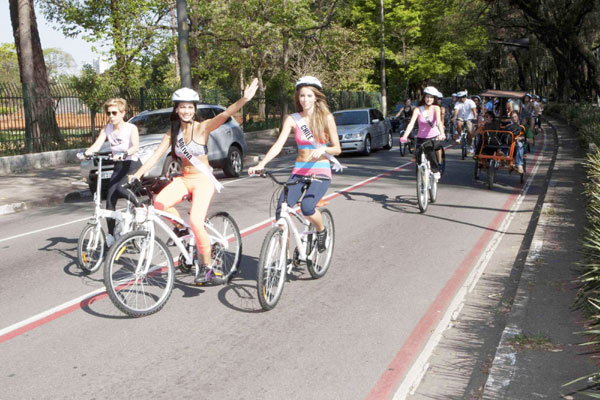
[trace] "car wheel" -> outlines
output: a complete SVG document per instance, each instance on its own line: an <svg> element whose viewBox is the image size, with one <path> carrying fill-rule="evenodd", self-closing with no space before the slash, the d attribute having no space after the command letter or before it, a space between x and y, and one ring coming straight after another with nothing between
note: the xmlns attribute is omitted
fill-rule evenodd
<svg viewBox="0 0 600 400"><path fill-rule="evenodd" d="M386 144L383 148L387 150L391 149L393 144L392 131L389 131L387 135L387 140Z"/></svg>
<svg viewBox="0 0 600 400"><path fill-rule="evenodd" d="M162 172L163 176L169 177L173 174L181 174L182 172L182 166L180 160L176 159L175 159L171 156L167 156L164 163L163 170Z"/></svg>
<svg viewBox="0 0 600 400"><path fill-rule="evenodd" d="M235 146L231 146L228 152L227 158L225 164L223 168L224 174L228 177L239 177L243 168L243 157L241 152L239 148Z"/></svg>
<svg viewBox="0 0 600 400"><path fill-rule="evenodd" d="M369 135L367 135L364 142L364 147L362 152L360 153L363 155L367 156L371 153L372 149L371 144L371 139Z"/></svg>

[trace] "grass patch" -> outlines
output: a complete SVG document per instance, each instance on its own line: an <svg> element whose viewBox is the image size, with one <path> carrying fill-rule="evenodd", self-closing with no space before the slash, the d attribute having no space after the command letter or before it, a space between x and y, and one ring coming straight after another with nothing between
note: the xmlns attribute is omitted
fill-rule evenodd
<svg viewBox="0 0 600 400"><path fill-rule="evenodd" d="M508 340L508 344L514 348L521 350L540 350L549 351L561 349L553 343L546 335L542 334L520 334Z"/></svg>

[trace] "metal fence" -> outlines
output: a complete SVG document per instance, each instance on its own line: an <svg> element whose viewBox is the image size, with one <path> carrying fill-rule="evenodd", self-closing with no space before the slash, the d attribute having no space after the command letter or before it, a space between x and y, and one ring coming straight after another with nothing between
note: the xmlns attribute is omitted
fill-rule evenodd
<svg viewBox="0 0 600 400"><path fill-rule="evenodd" d="M46 132L36 135L26 129L31 130L31 124L26 124L25 107L32 107L30 100L23 95L23 88L19 85L0 84L0 156L23 154L35 152L87 147L91 144L108 120L103 112L94 113L84 102L83 98L73 86L66 84L50 84L51 99L47 99L50 106L49 115L54 132L50 134ZM287 101L289 111L294 109L293 100L287 95L277 95L253 101L244 107L244 114L237 117L246 130L264 129L279 125L283 101ZM172 107L171 96L174 88L154 88L118 89L111 90L110 97L121 97L128 101L127 117L132 117L142 111ZM381 108L381 97L379 93L354 92L331 92L326 93L331 111L348 108L365 107ZM240 97L240 93L232 90L214 89L205 89L201 91L202 101L206 103L229 105ZM262 110L266 118L259 118Z"/></svg>

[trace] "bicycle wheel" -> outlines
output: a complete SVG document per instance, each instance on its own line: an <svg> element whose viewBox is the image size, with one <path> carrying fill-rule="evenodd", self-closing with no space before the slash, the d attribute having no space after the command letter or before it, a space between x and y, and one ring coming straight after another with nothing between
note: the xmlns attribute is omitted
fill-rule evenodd
<svg viewBox="0 0 600 400"><path fill-rule="evenodd" d="M466 138L462 137L461 138L461 156L463 161L466 158L467 154L467 143Z"/></svg>
<svg viewBox="0 0 600 400"><path fill-rule="evenodd" d="M239 266L241 262L242 248L242 240L240 231L234 219L227 212L217 212L208 218L206 222L208 232L211 237L215 232L228 241L227 248L220 242L211 240L211 259L213 260L212 271L212 281L216 283L224 283L230 280L239 270Z"/></svg>
<svg viewBox="0 0 600 400"><path fill-rule="evenodd" d="M477 180L479 179L481 167L480 169L480 162L477 158L475 161L474 172L474 179Z"/></svg>
<svg viewBox="0 0 600 400"><path fill-rule="evenodd" d="M494 160L490 160L488 170L488 187L491 191L493 189L495 178L495 162Z"/></svg>
<svg viewBox="0 0 600 400"><path fill-rule="evenodd" d="M435 203L435 202L437 198L437 180L430 175L429 178L430 185L429 190L429 199L430 203Z"/></svg>
<svg viewBox="0 0 600 400"><path fill-rule="evenodd" d="M426 211L428 203L428 192L426 179L425 172L425 168L419 167L417 171L417 199L419 208L421 213L423 213Z"/></svg>
<svg viewBox="0 0 600 400"><path fill-rule="evenodd" d="M331 212L327 209L322 209L320 210L322 217L324 226L327 231L326 246L326 250L321 253L318 252L316 241L316 234L312 248L314 255L307 263L307 267L310 274L314 279L322 278L326 273L330 265L333 253L335 241L335 228L333 218Z"/></svg>
<svg viewBox="0 0 600 400"><path fill-rule="evenodd" d="M407 145L406 143L400 143L399 148L401 157L402 155L403 157L406 153Z"/></svg>
<svg viewBox="0 0 600 400"><path fill-rule="evenodd" d="M526 160L524 157L523 162L523 166L522 164L523 169L523 173L521 174L520 175L520 182L523 183L525 182L526 170Z"/></svg>
<svg viewBox="0 0 600 400"><path fill-rule="evenodd" d="M285 258L286 260L285 250L285 246L281 245L284 241L283 235L283 230L278 227L273 227L268 232L262 245L257 270L257 291L258 297L261 307L265 310L270 310L275 307L281 296L285 281L286 271Z"/></svg>
<svg viewBox="0 0 600 400"><path fill-rule="evenodd" d="M104 232L99 222L95 222L93 223L89 223L85 226L80 235L77 246L77 261L79 266L84 273L89 274L96 272L100 267L104 261L106 237Z"/></svg>
<svg viewBox="0 0 600 400"><path fill-rule="evenodd" d="M132 317L140 317L155 313L163 307L170 296L173 288L175 272L173 260L167 246L159 239L155 237L153 243L149 239L150 234L146 231L133 231L121 237L111 248L107 257L104 272L104 281L109 298L119 310Z"/></svg>

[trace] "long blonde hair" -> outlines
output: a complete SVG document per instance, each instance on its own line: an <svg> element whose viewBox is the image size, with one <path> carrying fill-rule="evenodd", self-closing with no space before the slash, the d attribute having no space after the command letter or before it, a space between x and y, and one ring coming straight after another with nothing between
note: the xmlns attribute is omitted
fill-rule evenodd
<svg viewBox="0 0 600 400"><path fill-rule="evenodd" d="M327 122L327 118L331 113L328 107L325 95L315 87L311 86L303 86L311 89L315 96L316 100L314 105L315 109L311 117L307 118L307 122L317 142L322 143L329 143L329 131ZM294 100L296 112L301 113L303 109L300 103L299 96L300 89L295 91Z"/></svg>

